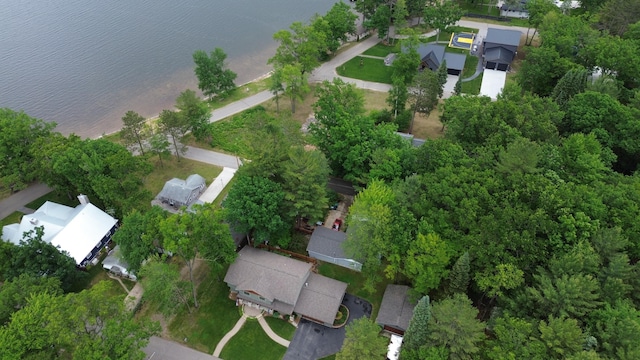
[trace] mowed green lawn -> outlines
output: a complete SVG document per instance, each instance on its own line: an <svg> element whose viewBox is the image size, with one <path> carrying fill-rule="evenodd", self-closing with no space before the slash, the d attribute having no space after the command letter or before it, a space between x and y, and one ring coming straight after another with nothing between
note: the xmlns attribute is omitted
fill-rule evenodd
<svg viewBox="0 0 640 360"><path fill-rule="evenodd" d="M386 66L383 59L379 59L357 56L335 69L340 76L342 76L367 81L389 84L391 84L391 77L393 70L391 66Z"/></svg>
<svg viewBox="0 0 640 360"><path fill-rule="evenodd" d="M271 360L281 360L287 349L271 340L262 329L257 320L253 319L248 319L245 323L242 328L225 346L220 354L220 358L227 360L246 360L250 359Z"/></svg>
<svg viewBox="0 0 640 360"><path fill-rule="evenodd" d="M270 316L264 316L265 319L269 326L276 334L285 339L290 340L292 339L295 332L296 328L286 320Z"/></svg>
<svg viewBox="0 0 640 360"><path fill-rule="evenodd" d="M229 299L229 287L221 280L227 272L227 266L217 274L208 274L202 281L198 289L200 308L190 313L185 310L180 311L169 326L169 332L174 339L188 339L188 346L212 354L217 344L227 332L231 330L240 317L240 311L233 300Z"/></svg>

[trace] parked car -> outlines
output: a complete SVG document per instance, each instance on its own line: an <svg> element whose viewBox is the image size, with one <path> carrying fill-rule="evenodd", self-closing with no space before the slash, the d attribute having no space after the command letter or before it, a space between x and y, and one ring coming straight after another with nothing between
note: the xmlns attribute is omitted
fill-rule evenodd
<svg viewBox="0 0 640 360"><path fill-rule="evenodd" d="M342 223L342 220L340 219L336 219L333 224L332 229L338 231L339 231Z"/></svg>

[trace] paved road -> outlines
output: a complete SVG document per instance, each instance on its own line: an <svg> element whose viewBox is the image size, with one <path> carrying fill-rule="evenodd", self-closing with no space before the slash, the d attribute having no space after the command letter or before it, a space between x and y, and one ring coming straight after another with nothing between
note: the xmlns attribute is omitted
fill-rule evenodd
<svg viewBox="0 0 640 360"><path fill-rule="evenodd" d="M38 183L16 193L0 201L0 219L3 219L14 212L19 210L26 204L52 191L46 184Z"/></svg>
<svg viewBox="0 0 640 360"><path fill-rule="evenodd" d="M242 162L237 156L230 155L222 153L195 147L188 147L187 152L181 156L189 159L205 163L222 167L226 167L234 169L238 169Z"/></svg>
<svg viewBox="0 0 640 360"><path fill-rule="evenodd" d="M147 356L145 360L220 360L220 359L209 354L203 353L174 342L154 336L151 338L149 343L143 350Z"/></svg>
<svg viewBox="0 0 640 360"><path fill-rule="evenodd" d="M209 122L216 122L241 112L258 105L274 97L274 95L270 91L266 90L241 100L234 102L219 109L212 111ZM240 88L238 91L242 91Z"/></svg>

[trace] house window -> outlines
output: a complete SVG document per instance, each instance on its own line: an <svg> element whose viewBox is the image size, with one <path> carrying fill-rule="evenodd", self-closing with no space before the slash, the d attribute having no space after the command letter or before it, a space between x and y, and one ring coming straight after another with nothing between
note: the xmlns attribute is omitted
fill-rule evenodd
<svg viewBox="0 0 640 360"><path fill-rule="evenodd" d="M265 301L267 300L263 297L259 296L259 299L263 301Z"/></svg>

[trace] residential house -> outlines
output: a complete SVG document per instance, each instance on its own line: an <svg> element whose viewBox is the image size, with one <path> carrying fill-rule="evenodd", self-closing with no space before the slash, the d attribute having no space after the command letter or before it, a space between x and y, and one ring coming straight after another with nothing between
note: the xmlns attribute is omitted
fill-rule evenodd
<svg viewBox="0 0 640 360"><path fill-rule="evenodd" d="M403 336L413 315L413 310L416 304L409 299L409 292L410 288L408 286L391 284L386 287L376 321L378 325L382 326L384 331Z"/></svg>
<svg viewBox="0 0 640 360"><path fill-rule="evenodd" d="M24 215L20 223L3 226L2 236L3 240L19 245L24 233L31 231L38 227L43 227L43 236L42 240L57 247L62 251L66 251L76 262L80 266L86 266L96 258L100 250L109 242L117 227L117 220L94 205L90 203L88 197L84 195L77 196L81 204L74 208L47 201L32 214Z"/></svg>
<svg viewBox="0 0 640 360"><path fill-rule="evenodd" d="M333 230L323 226L317 226L311 235L307 249L309 256L319 260L335 264L356 271L361 271L363 264L346 256L343 248L343 244L346 240L346 236L345 232Z"/></svg>
<svg viewBox="0 0 640 360"><path fill-rule="evenodd" d="M347 288L347 284L312 272L312 264L248 246L238 252L238 257L230 266L224 279L231 291L231 298L236 300L236 304L258 308L271 314L275 312L285 315L295 314L312 321L328 326L332 326Z"/></svg>
<svg viewBox="0 0 640 360"><path fill-rule="evenodd" d="M436 44L426 44L419 47L417 51L421 59L420 70L427 68L435 72L445 60L446 62L448 74L457 76L461 74L464 68L466 57L464 54L450 53L445 52L445 46Z"/></svg>
<svg viewBox="0 0 640 360"><path fill-rule="evenodd" d="M483 42L483 63L485 68L492 70L508 71L511 63L516 56L522 34L520 31L489 28L486 36Z"/></svg>
<svg viewBox="0 0 640 360"><path fill-rule="evenodd" d="M183 206L188 206L195 202L205 190L206 186L206 182L204 178L197 174L192 174L185 180L174 178L166 182L163 188L152 203L154 205L168 204L170 208L177 209L181 208Z"/></svg>

